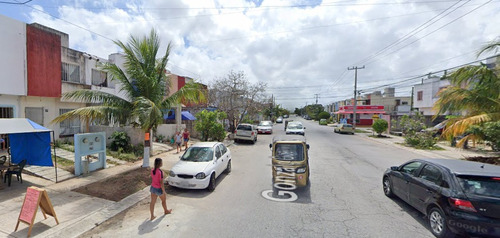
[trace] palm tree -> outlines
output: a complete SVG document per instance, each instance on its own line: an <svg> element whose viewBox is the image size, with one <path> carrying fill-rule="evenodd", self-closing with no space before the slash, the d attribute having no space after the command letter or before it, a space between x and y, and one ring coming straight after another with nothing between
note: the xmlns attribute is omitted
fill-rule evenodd
<svg viewBox="0 0 500 238"><path fill-rule="evenodd" d="M63 94L63 98L85 102L91 105L70 111L59 116L51 122L56 123L78 117L83 118L87 123L91 121L102 123L117 122L121 125L131 124L140 127L145 133L149 133L163 121L163 110L179 105L180 101L187 102L200 102L205 100L205 95L199 84L189 83L173 94L168 97L170 81L166 73L166 68L171 48L170 42L162 58L156 59L160 46L160 40L154 28L148 36L141 38L130 36L128 43L124 43L120 41L114 41L124 52L125 61L123 70L115 64L109 63L102 64L102 69L110 73L111 79L119 82L121 86L120 91L126 97L124 98L104 92L91 90L79 90ZM145 142L143 162L143 167L149 167L149 145Z"/></svg>
<svg viewBox="0 0 500 238"><path fill-rule="evenodd" d="M444 89L439 92L439 98L434 105L434 109L438 112L435 117L446 112L457 113L463 113L461 115L449 120L447 129L444 131L443 136L448 137L455 137L463 134L473 125L479 125L485 122L500 120L500 81L498 69L491 69L482 63L481 65L471 65L460 68L447 77L450 81L450 86ZM478 56L484 52L496 50L500 45L500 41L495 41L483 47L479 52ZM470 134L459 141L457 146L461 146L469 139L473 139L476 135Z"/></svg>

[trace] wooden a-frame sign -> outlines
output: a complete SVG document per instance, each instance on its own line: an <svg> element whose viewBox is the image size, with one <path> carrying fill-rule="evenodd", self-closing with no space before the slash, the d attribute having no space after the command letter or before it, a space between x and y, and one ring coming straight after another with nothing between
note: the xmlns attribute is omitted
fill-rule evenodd
<svg viewBox="0 0 500 238"><path fill-rule="evenodd" d="M27 191L25 197L18 220L16 226L15 231L17 231L20 221L29 225L28 236L29 238L38 209L39 206L45 219L47 219L47 215L53 216L55 219L57 224L59 224L56 214L46 191L42 189L33 186L27 188Z"/></svg>

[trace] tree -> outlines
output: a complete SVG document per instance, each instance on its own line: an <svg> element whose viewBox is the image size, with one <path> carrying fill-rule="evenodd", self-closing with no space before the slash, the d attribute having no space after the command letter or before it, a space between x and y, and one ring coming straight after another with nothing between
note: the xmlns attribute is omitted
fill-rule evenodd
<svg viewBox="0 0 500 238"><path fill-rule="evenodd" d="M160 39L153 28L149 35L141 38L130 36L128 43L120 41L114 41L124 52L125 61L123 70L118 66L112 63L106 63L102 65L102 69L110 73L111 79L119 82L121 92L125 95L125 99L105 92L90 90L78 90L64 94L63 98L85 102L92 105L73 110L59 116L51 122L55 123L77 117L84 118L87 122L92 121L100 123L118 122L122 125L131 124L141 128L146 133L152 132L163 120L163 110L178 105L181 100L189 102L201 102L205 100L204 92L197 83L188 83L169 97L169 90L170 81L166 74L166 69L171 48L170 42L162 58L156 58L159 53ZM149 145L145 143L143 167L149 167Z"/></svg>
<svg viewBox="0 0 500 238"><path fill-rule="evenodd" d="M226 118L226 113L217 111L212 112L210 111L204 110L196 114L197 120L195 124L195 130L201 133L201 141L223 141L226 135L223 125L218 122Z"/></svg>
<svg viewBox="0 0 500 238"><path fill-rule="evenodd" d="M259 107L263 110L266 104L263 101L266 84L261 82L252 85L246 78L246 77L243 71L238 72L230 71L226 77L216 79L209 89L209 97L211 105L226 113L228 117L230 125L230 131L234 131L238 123L253 109ZM254 112L259 110L253 110Z"/></svg>
<svg viewBox="0 0 500 238"><path fill-rule="evenodd" d="M324 107L320 104L315 104L311 105L307 105L304 109L305 113L311 117L311 118L315 120L318 119L318 114L324 111Z"/></svg>
<svg viewBox="0 0 500 238"><path fill-rule="evenodd" d="M373 130L377 133L379 137L380 137L383 132L387 130L388 126L388 122L385 120L381 119L376 119L372 125Z"/></svg>
<svg viewBox="0 0 500 238"><path fill-rule="evenodd" d="M500 120L500 83L498 61L497 62L497 69L491 69L485 64L465 66L457 70L447 77L450 81L450 86L444 89L439 92L439 98L434 105L434 108L437 112L436 116L447 112L461 114L461 115L449 121L448 126L442 136L449 137L456 137L464 134L471 125L480 125L486 122ZM479 51L478 56L485 52L497 49L500 45L500 40L489 44L484 47ZM456 146L461 146L474 135L471 134L462 138Z"/></svg>
<svg viewBox="0 0 500 238"><path fill-rule="evenodd" d="M330 113L329 113L325 111L321 112L318 114L318 119L329 119L330 117Z"/></svg>

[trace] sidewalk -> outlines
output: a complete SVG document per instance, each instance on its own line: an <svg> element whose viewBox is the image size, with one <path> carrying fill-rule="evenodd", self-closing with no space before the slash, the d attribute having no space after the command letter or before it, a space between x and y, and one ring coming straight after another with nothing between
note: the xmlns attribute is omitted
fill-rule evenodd
<svg viewBox="0 0 500 238"><path fill-rule="evenodd" d="M441 141L436 144L444 150L422 150L409 147L402 145L404 142L404 138L401 136L383 134L390 138L378 138L370 137L373 133L371 132L371 128L358 128L363 130L370 131L370 133L356 133L356 135L364 139L373 141L384 144L391 145L397 147L419 154L421 154L423 158L434 158L457 159L463 159L467 157L486 156L491 156L498 153L491 152L489 153L484 152L484 153L453 147L449 146L447 142Z"/></svg>
<svg viewBox="0 0 500 238"><path fill-rule="evenodd" d="M20 222L17 232L14 232L26 191L27 187L31 186L35 186L46 190L53 206L57 217L59 221L58 225L53 217L49 216L45 220L39 208L35 220L30 237L77 237L90 230L146 198L150 196L149 187L129 196L118 202L111 201L71 191L73 189L93 183L137 168L142 165L142 161L119 165L106 169L93 172L86 176L75 177L62 182L56 183L50 181L42 178L23 174L23 184L13 179L11 187L1 184L0 187L0 209L3 213L0 217L0 237L26 237L28 232L29 226ZM154 164L154 159L158 157L163 159L163 169L170 169L179 159L180 153L176 153L176 149L168 145L155 143L153 148L156 155L151 156L150 161L150 165ZM225 141L225 144L231 144L233 141ZM196 140L191 140L190 144L196 143Z"/></svg>

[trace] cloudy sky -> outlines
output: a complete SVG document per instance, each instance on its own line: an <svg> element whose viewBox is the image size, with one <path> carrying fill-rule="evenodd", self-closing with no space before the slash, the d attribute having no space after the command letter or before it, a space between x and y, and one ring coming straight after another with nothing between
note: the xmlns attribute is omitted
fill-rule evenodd
<svg viewBox="0 0 500 238"><path fill-rule="evenodd" d="M23 4L7 4L7 2L20 3L26 0L3 0L0 4L0 14L28 23L36 22L70 34L70 47L105 58L111 53L120 52L111 40L126 41L130 35L142 36L154 28L159 32L164 48L170 40L174 46L168 67L174 73L194 78L208 85L216 78L225 77L231 70L243 71L251 82L261 81L267 83L266 94L275 96L277 103L291 109L315 103L317 93L318 103L326 104L353 97L354 71L347 68L355 66L366 68L358 70L358 88L362 94L380 90L387 86L395 87L397 95L410 96L412 85L418 83L425 74L439 71L477 60L476 54L479 47L500 37L500 0L366 0L362 1L340 0L162 0L135 1L131 0L94 1L86 0L33 0ZM485 58L493 54L484 54L478 59Z"/></svg>

